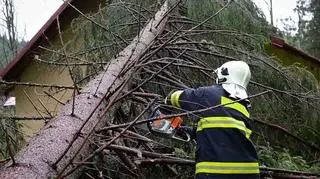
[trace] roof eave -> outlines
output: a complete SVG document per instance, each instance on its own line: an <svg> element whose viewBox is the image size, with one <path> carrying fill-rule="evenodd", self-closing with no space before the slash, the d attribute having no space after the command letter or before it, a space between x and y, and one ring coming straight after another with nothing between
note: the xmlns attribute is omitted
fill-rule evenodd
<svg viewBox="0 0 320 179"><path fill-rule="evenodd" d="M56 24L56 18L60 16L59 15L65 11L69 5L69 3L71 3L75 0L67 0L69 1L65 1L58 9L49 19L41 28L32 38L15 56L13 59L5 68L1 69L0 74L0 78L3 80L7 80L9 76L10 77L15 76L11 74L14 70L13 69L18 66L22 63L22 59L27 55L30 50L31 49L37 45L38 41L40 41L40 39L44 37L45 32L52 26Z"/></svg>
<svg viewBox="0 0 320 179"><path fill-rule="evenodd" d="M280 48L288 50L293 52L301 56L317 63L320 64L320 59L317 58L303 51L302 50L288 44L282 39L277 37L271 36L270 35L271 45L272 45L278 48Z"/></svg>

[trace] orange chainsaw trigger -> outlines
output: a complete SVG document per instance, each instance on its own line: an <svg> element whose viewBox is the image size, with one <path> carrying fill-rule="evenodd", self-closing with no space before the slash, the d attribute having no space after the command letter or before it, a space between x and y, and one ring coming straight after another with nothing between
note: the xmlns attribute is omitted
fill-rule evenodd
<svg viewBox="0 0 320 179"><path fill-rule="evenodd" d="M171 127L176 128L180 127L180 125L181 125L183 121L181 117L180 116L176 116L171 118L170 119L171 123Z"/></svg>

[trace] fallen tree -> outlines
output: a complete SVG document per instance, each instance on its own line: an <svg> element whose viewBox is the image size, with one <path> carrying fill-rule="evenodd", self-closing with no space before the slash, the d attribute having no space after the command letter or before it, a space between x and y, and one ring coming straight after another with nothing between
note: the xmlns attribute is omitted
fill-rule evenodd
<svg viewBox="0 0 320 179"><path fill-rule="evenodd" d="M58 175L66 169L73 159L78 158L82 158L90 153L89 139L95 128L103 126L108 119L105 114L112 105L112 101L115 100L128 83L135 64L139 59L148 49L153 42L157 35L161 33L166 23L168 8L168 4L166 1L159 11L155 15L154 19L150 20L135 39L122 51L118 55L118 57L111 61L105 68L104 72L102 72L87 84L79 94L62 107L61 112L44 127L33 137L30 140L27 146L16 156L13 163L0 172L0 178L46 178ZM77 175L78 172L74 172L73 175Z"/></svg>
<svg viewBox="0 0 320 179"><path fill-rule="evenodd" d="M95 81L97 87L88 99L83 99L85 106L97 95L101 100L92 106L103 103L97 110L101 110L99 117L83 118L90 121L94 118L99 118L109 111L111 106L117 106L109 120L102 119L101 123L108 121L106 125L96 125L95 131L75 130L72 135L77 136L68 140L68 144L49 164L54 170L52 174L62 178L73 176L78 173L78 168L85 168L83 175L92 178L167 178L174 177L186 178L194 175L194 145L177 143L170 139L157 137L144 128L146 123L151 120L145 111L161 96L165 96L173 89L181 89L189 87L195 87L214 84L214 79L212 73L216 67L228 60L244 60L252 67L252 71L255 81L250 84L249 92L253 106L251 114L254 120L264 121L254 124L259 126L254 130L253 140L257 145L262 166L260 168L262 177L301 178L317 178L319 174L306 171L320 171L310 169L301 158L293 156L298 154L317 159L319 149L317 126L318 122L310 123L320 115L317 109L319 98L317 93L312 92L312 88L301 88L303 81L295 73L288 69L284 70L276 60L264 54L262 48L264 41L256 36L253 31L246 31L246 27L261 27L253 17L245 19L237 14L223 20L228 28L219 26L219 18L215 18L224 9L229 11L245 7L237 5L252 1L246 0L230 5L216 1L218 9L213 10L209 1L189 1L184 5L179 0L181 7L171 13L163 33L155 38L151 46L145 46L148 53L142 53L140 59L129 57L131 62L126 62L121 70L120 76L111 79L120 82L101 93L100 89L103 84L99 79ZM91 57L111 55L105 51L118 51L122 50L125 39L133 37L124 34L136 34L140 29L141 22L145 22L145 14L154 14L139 4L128 1L115 2L109 7L120 6L119 9L106 9L102 12L118 12L112 14L100 12L95 22L102 23L98 28L110 27L113 23L115 32L123 36L115 38L106 38L101 43L101 37L112 37L111 33L107 32L103 29L100 33L96 33L96 29L89 26L91 24L96 27L89 19L88 23L79 24L79 36L89 36L95 34L95 36L87 39L90 43L83 45L81 54ZM194 110L178 114L184 117L186 125L194 125ZM277 147L276 141L284 148L298 151L296 153L286 152L282 153L274 152L272 148L263 147L269 145ZM85 149L89 143L96 148L85 153L72 147L85 145ZM126 21L120 22L118 18L120 8L128 11ZM241 21L242 32L234 29L232 24L233 20ZM49 63L53 65L78 66L86 64L81 63ZM87 65L98 67L106 62L96 63L95 59ZM129 81L133 84L128 89L124 90ZM100 74L100 79L108 74L110 68L105 74ZM187 16L186 8L194 17ZM152 9L159 6L147 4ZM312 135L307 133L310 129L314 129ZM91 131L96 138L89 138ZM116 44L118 48L106 48ZM110 21L110 17L116 17L115 21ZM70 106L66 114L73 110ZM196 17L202 14L205 19ZM106 96L105 104L102 96ZM119 30L123 25L125 30ZM92 51L92 44L96 45ZM71 114L78 115L77 111ZM89 30L84 30L87 25ZM82 137L79 141L78 136Z"/></svg>

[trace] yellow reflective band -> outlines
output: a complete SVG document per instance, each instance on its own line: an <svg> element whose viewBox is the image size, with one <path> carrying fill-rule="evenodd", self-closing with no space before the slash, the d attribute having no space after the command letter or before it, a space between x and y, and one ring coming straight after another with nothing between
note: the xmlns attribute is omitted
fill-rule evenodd
<svg viewBox="0 0 320 179"><path fill-rule="evenodd" d="M196 174L198 173L202 173L221 174L258 174L259 172L259 164L256 162L200 162L196 164Z"/></svg>
<svg viewBox="0 0 320 179"><path fill-rule="evenodd" d="M170 100L172 105L180 108L180 105L179 101L180 95L184 92L181 90L177 91L176 91L170 96Z"/></svg>
<svg viewBox="0 0 320 179"><path fill-rule="evenodd" d="M223 97L222 95L221 100L221 104L228 108L231 108L238 111L247 117L250 117L250 115L248 111L245 106L228 98L227 97ZM227 104L230 103L232 104Z"/></svg>
<svg viewBox="0 0 320 179"><path fill-rule="evenodd" d="M243 121L240 121L235 119L231 117L206 117L208 118L203 118L199 120L197 128L197 132L204 130L202 129L213 128L235 128L241 130L248 139L249 139L252 132L251 130L246 127Z"/></svg>

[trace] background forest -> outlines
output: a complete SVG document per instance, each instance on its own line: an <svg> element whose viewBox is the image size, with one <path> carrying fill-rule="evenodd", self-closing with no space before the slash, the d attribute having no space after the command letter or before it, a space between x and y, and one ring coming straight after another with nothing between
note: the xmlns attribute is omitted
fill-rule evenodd
<svg viewBox="0 0 320 179"><path fill-rule="evenodd" d="M269 42L270 36L278 36L285 39L292 45L300 48L314 56L320 58L320 1L314 0L298 0L295 12L299 15L298 30L287 25L287 31L281 31L267 22L265 16L251 0L235 0L231 1L219 0L200 1L196 0L184 0L180 1L170 1L172 7L165 30L142 57L132 78L128 91L133 93L118 100L118 104L114 106L109 116L113 120L105 126L123 124L132 121L144 111L146 105L152 101L152 97L164 97L173 89L196 88L202 86L211 85L214 81L212 74L213 70L225 62L231 60L242 60L247 62L252 69L253 79L249 86L249 94L256 95L250 99L252 104L251 115L255 122L253 140L256 145L262 167L283 169L293 171L320 172L320 130L320 100L319 83L314 76L301 65L283 66L278 59L267 54L265 47ZM108 5L95 14L88 14L75 19L72 23L72 30L75 35L74 39L65 43L63 48L56 48L57 53L46 54L41 58L56 63L51 67L54 68L63 62L61 52L67 52L75 56L83 56L91 62L84 75L81 66L72 65L72 75L79 85L85 85L99 71L103 70L102 64L107 64L109 60L115 57L133 39L160 7L163 1L145 0L116 0L107 1ZM96 152L89 162L81 165L84 170L80 178L137 178L143 175L147 178L168 178L173 177L192 178L194 171L193 166L176 164L170 165L157 165L150 162L129 157L133 164L125 159L121 152L112 149ZM194 146L191 142L187 144L153 136L142 124L133 129L136 133L154 141L149 147L155 152L168 154L191 161L194 157ZM22 146L23 140L19 131L19 125L13 120L8 118L10 112L3 109L0 132L1 164L8 160ZM7 35L2 35L0 39L0 55L1 65L5 66L14 54L6 44L10 44ZM99 148L109 141L115 133L102 128L95 133L97 139L92 142L93 148ZM126 147L137 150L144 146L143 142L125 137L116 142ZM194 114L184 116L185 122L189 125L195 125ZM140 164L145 167L137 168L129 168ZM148 119L149 115L143 114L143 119ZM24 44L16 39L15 43Z"/></svg>

